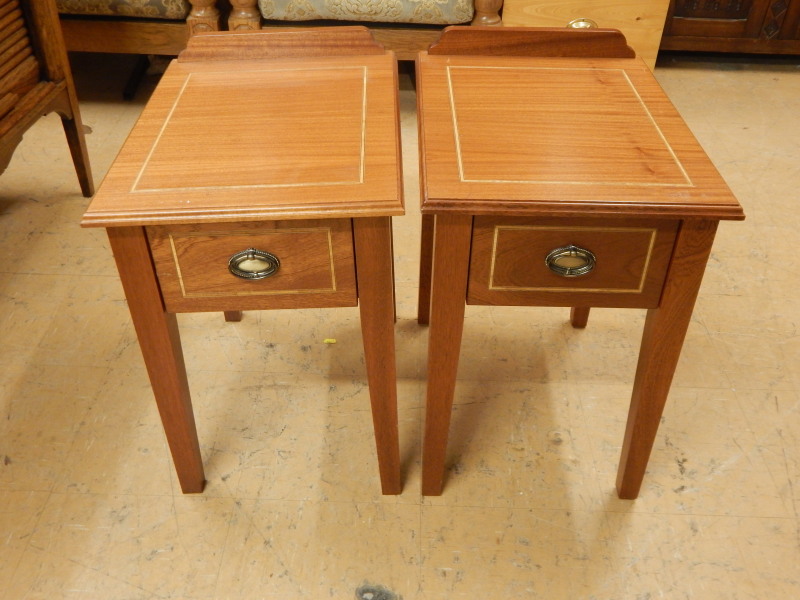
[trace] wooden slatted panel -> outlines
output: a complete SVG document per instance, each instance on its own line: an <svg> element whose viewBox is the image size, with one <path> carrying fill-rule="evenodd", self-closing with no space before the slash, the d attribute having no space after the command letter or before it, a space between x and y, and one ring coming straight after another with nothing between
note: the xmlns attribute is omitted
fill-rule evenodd
<svg viewBox="0 0 800 600"><path fill-rule="evenodd" d="M27 39L23 37L10 46L4 51L0 53L0 78L13 70L29 57L33 56L33 52Z"/></svg>
<svg viewBox="0 0 800 600"><path fill-rule="evenodd" d="M19 8L19 4L18 0L0 0L0 19L2 19L5 15L14 10Z"/></svg>
<svg viewBox="0 0 800 600"><path fill-rule="evenodd" d="M64 83L40 82L23 97L15 105L0 121L0 138L19 129L24 129L27 125L26 121L33 118L38 118L45 109L50 106L54 99L64 88Z"/></svg>
<svg viewBox="0 0 800 600"><path fill-rule="evenodd" d="M19 99L19 95L13 93L10 93L0 96L0 119L2 119L14 106Z"/></svg>
<svg viewBox="0 0 800 600"><path fill-rule="evenodd" d="M56 6L52 0L0 0L0 173L6 167L15 148L19 143L25 130L46 113L56 110L64 119L64 128L83 194L88 197L94 193L93 185L75 91L72 81ZM52 80L42 82L43 77Z"/></svg>
<svg viewBox="0 0 800 600"><path fill-rule="evenodd" d="M27 93L36 85L40 78L40 68L35 58L24 15L18 0L0 0L0 98L12 93L18 97Z"/></svg>
<svg viewBox="0 0 800 600"><path fill-rule="evenodd" d="M29 45L29 40L26 28L22 22L18 21L12 26L0 31L0 54L4 53L9 48L20 42L22 40Z"/></svg>
<svg viewBox="0 0 800 600"><path fill-rule="evenodd" d="M24 23L24 18L21 7L19 5L17 0L11 0L0 8L0 32L11 26L17 21Z"/></svg>
<svg viewBox="0 0 800 600"><path fill-rule="evenodd" d="M0 94L15 93L22 95L26 93L34 87L39 81L39 65L35 57L29 55L21 61L16 63L11 70L4 72L5 64L0 64Z"/></svg>

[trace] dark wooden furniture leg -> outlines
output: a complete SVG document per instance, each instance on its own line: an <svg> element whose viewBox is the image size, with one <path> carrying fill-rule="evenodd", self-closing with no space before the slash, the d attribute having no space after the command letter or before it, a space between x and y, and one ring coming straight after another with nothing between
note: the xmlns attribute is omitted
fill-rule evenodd
<svg viewBox="0 0 800 600"><path fill-rule="evenodd" d="M123 89L122 96L124 100L129 101L133 100L139 87L143 80L151 63L148 55L138 55L136 58L136 62Z"/></svg>
<svg viewBox="0 0 800 600"><path fill-rule="evenodd" d="M224 317L226 322L240 322L243 317L242 311L224 311Z"/></svg>
<svg viewBox="0 0 800 600"><path fill-rule="evenodd" d="M84 134L76 99L71 114L68 116L61 115L62 122L71 155L83 196L90 197L94 195L94 185L90 165L87 146Z"/></svg>
<svg viewBox="0 0 800 600"><path fill-rule="evenodd" d="M673 377L717 228L717 221L684 221L675 244L673 256L659 308L648 310L646 319L617 479L617 489L620 499L634 499L638 496Z"/></svg>
<svg viewBox="0 0 800 600"><path fill-rule="evenodd" d="M89 197L95 193L78 103L56 6L52 0L29 0L21 2L2 0L0 10L0 49L0 138L0 174L5 169L13 151L27 129L43 115L56 111L61 116L70 151L83 195Z"/></svg>
<svg viewBox="0 0 800 600"><path fill-rule="evenodd" d="M392 240L391 217L375 217L371 218L357 218L353 220L357 283L364 350L381 484L383 494L399 494L402 490L400 467L397 404L396 371L394 329L394 312Z"/></svg>
<svg viewBox="0 0 800 600"><path fill-rule="evenodd" d="M430 315L430 304L431 282L433 262L433 249L434 233L435 215L429 214L422 214L421 233L420 269L419 284L418 309L418 324L428 324Z"/></svg>
<svg viewBox="0 0 800 600"><path fill-rule="evenodd" d="M153 390L182 491L186 493L198 493L203 490L205 479L176 317L165 310L144 229L140 227L110 227L107 231Z"/></svg>
<svg viewBox="0 0 800 600"><path fill-rule="evenodd" d="M422 495L441 495L443 487L447 446L464 319L469 262L472 217L468 215L448 214L436 215L433 255L433 277L431 281L429 346L428 353L426 413L423 447Z"/></svg>
<svg viewBox="0 0 800 600"><path fill-rule="evenodd" d="M590 311L590 307L572 307L570 315L570 320L572 327L577 328L585 328L587 325Z"/></svg>
<svg viewBox="0 0 800 600"><path fill-rule="evenodd" d="M92 177L77 95L75 89L59 19L54 2L33 1L27 4L36 25L37 37L40 46L39 51L44 60L43 68L49 78L56 81L63 80L64 84L63 95L63 106L56 109L60 114L67 141L83 195L90 198L94 193L94 185Z"/></svg>

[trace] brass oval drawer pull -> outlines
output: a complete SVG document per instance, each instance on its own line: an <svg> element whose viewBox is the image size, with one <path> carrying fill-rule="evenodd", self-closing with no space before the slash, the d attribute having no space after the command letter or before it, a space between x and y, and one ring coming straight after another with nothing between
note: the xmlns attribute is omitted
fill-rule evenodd
<svg viewBox="0 0 800 600"><path fill-rule="evenodd" d="M277 256L265 251L250 248L246 250L238 252L229 259L228 266L229 270L234 276L245 279L250 280L264 279L273 275L277 272L280 266L280 261Z"/></svg>
<svg viewBox="0 0 800 600"><path fill-rule="evenodd" d="M576 18L571 21L567 24L567 28L581 29L594 28L598 28L598 24L594 20L587 18Z"/></svg>
<svg viewBox="0 0 800 600"><path fill-rule="evenodd" d="M546 265L550 270L559 275L565 277L578 277L589 273L594 269L596 262L595 255L590 251L570 244L569 246L557 248L548 253L545 260Z"/></svg>

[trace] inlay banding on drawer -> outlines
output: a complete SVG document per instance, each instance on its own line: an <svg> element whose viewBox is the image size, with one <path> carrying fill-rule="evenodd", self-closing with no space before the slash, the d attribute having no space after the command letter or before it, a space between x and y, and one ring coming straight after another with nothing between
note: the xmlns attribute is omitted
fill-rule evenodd
<svg viewBox="0 0 800 600"><path fill-rule="evenodd" d="M246 309L297 307L298 303L309 306L348 306L356 304L356 296L351 222L348 218L310 221L281 221L262 223L235 223L209 226L203 225L148 227L148 236L167 308L176 312L188 310L226 310L229 304L247 304ZM228 268L231 256L250 248L265 251L277 257L281 263L276 272L267 278L248 280L233 275Z"/></svg>
<svg viewBox="0 0 800 600"><path fill-rule="evenodd" d="M476 217L473 228L473 240L468 301L473 304L521 305L540 303L547 305L636 306L647 307L657 305L677 228L677 222L644 222L627 220L619 225L583 222L499 217ZM572 246L588 250L597 260L590 271L575 277L566 277L551 270L544 259L554 250Z"/></svg>
<svg viewBox="0 0 800 600"><path fill-rule="evenodd" d="M657 232L655 228L627 228L599 227L595 228L520 226L496 226L494 230L489 290L602 292L611 293L641 293L644 287ZM598 270L575 279L567 280L542 268L543 261L532 261L528 269L524 263L528 259L524 256L516 257L516 249L523 245L530 245L532 253L541 248L552 249L567 243L586 246L596 254L599 244L603 249ZM617 251L626 247L628 251Z"/></svg>

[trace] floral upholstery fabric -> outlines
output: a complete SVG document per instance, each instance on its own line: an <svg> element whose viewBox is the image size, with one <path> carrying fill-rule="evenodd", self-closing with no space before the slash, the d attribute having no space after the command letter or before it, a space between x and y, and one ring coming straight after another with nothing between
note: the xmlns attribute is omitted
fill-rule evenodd
<svg viewBox="0 0 800 600"><path fill-rule="evenodd" d="M258 0L259 9L264 19L290 21L321 20L363 21L395 23L435 24L439 25L467 23L473 18L473 0Z"/></svg>
<svg viewBox="0 0 800 600"><path fill-rule="evenodd" d="M133 17L155 19L184 20L190 12L190 6L187 0L55 0L60 14Z"/></svg>

